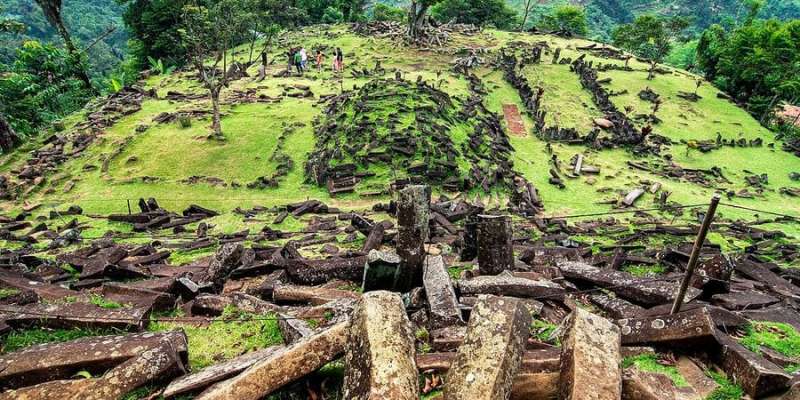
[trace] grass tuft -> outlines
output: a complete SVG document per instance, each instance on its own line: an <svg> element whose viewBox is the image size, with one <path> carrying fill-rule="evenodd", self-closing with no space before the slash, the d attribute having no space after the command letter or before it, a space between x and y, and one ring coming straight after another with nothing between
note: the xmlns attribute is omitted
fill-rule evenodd
<svg viewBox="0 0 800 400"><path fill-rule="evenodd" d="M60 343L74 340L85 337L121 334L119 330L112 329L32 329L13 331L6 336L5 341L2 347L2 353L8 353L23 349L35 345L49 343Z"/></svg>
<svg viewBox="0 0 800 400"><path fill-rule="evenodd" d="M708 371L707 374L720 386L709 395L705 400L739 400L744 397L744 392L741 387L729 381L725 375L721 373L712 371Z"/></svg>
<svg viewBox="0 0 800 400"><path fill-rule="evenodd" d="M800 335L795 328L788 324L772 322L760 322L751 322L746 330L746 334L740 341L741 344L750 350L757 353L761 353L761 347L767 347L789 357L800 357Z"/></svg>
<svg viewBox="0 0 800 400"><path fill-rule="evenodd" d="M634 366L640 370L646 372L660 373L668 376L676 387L688 387L689 385L685 378L681 375L675 366L664 365L658 362L656 355L652 354L642 354L640 355L631 357L627 357L623 360L622 367L627 368Z"/></svg>

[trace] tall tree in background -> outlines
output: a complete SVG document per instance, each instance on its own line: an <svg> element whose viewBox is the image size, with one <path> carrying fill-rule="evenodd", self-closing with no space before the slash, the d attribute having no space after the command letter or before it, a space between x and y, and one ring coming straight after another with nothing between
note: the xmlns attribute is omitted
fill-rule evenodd
<svg viewBox="0 0 800 400"><path fill-rule="evenodd" d="M195 0L184 6L181 24L179 29L190 64L194 66L203 85L208 90L212 106L212 123L213 137L220 140L224 140L221 124L220 105L220 94L223 88L227 86L232 78L229 72L229 61L233 63L232 56L230 61L228 53L244 35L250 27L253 18L246 13L247 8L241 0L222 0L208 7ZM210 64L205 63L210 60Z"/></svg>
<svg viewBox="0 0 800 400"><path fill-rule="evenodd" d="M20 139L16 132L7 120L5 116L5 110L2 102L0 102L0 149L4 154L9 152L20 143ZM12 20L0 19L0 34L5 33L20 33L24 31L25 27L20 23Z"/></svg>
<svg viewBox="0 0 800 400"><path fill-rule="evenodd" d="M523 15L519 28L520 32L525 30L525 26L526 24L531 11L534 4L534 0L526 0L525 3L524 8Z"/></svg>
<svg viewBox="0 0 800 400"><path fill-rule="evenodd" d="M80 67L77 72L80 79L94 92L94 89L87 73L81 62L81 54L75 46L68 31L63 23L62 12L62 0L35 0L42 10L47 20L58 32L64 41L69 54Z"/></svg>
<svg viewBox="0 0 800 400"><path fill-rule="evenodd" d="M428 13L433 5L434 5L441 0L412 0L409 7L408 24L408 36L414 39L418 39L421 35L424 29L424 26L427 22Z"/></svg>
<svg viewBox="0 0 800 400"><path fill-rule="evenodd" d="M445 23L453 21L457 23L472 24L478 26L492 25L500 29L510 29L517 26L518 21L516 12L507 5L506 0L442 0L432 8L431 14L438 22Z"/></svg>
<svg viewBox="0 0 800 400"><path fill-rule="evenodd" d="M637 56L649 60L651 64L647 80L654 80L656 67L670 53L672 46L678 35L688 27L688 19L680 17L660 17L652 15L644 15L636 18L633 23L618 26L613 32L612 36L614 45L631 52Z"/></svg>
<svg viewBox="0 0 800 400"><path fill-rule="evenodd" d="M581 7L570 5L564 5L558 7L548 14L543 15L539 23L540 27L554 32L559 35L566 36L585 35L588 31L588 25L585 10Z"/></svg>

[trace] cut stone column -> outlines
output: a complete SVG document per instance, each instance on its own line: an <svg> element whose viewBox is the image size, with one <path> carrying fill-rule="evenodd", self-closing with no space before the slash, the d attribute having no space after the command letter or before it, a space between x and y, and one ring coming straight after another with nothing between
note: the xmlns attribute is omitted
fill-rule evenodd
<svg viewBox="0 0 800 400"><path fill-rule="evenodd" d="M743 388L746 394L756 399L785 390L788 386L791 377L776 365L749 350L721 331L717 331L717 341L721 347L719 351L714 353L717 362L723 370Z"/></svg>
<svg viewBox="0 0 800 400"><path fill-rule="evenodd" d="M479 269L482 275L496 275L506 270L510 270L514 267L512 235L512 226L510 217L506 216L484 215L480 215L477 227L477 235L478 241L477 252Z"/></svg>
<svg viewBox="0 0 800 400"><path fill-rule="evenodd" d="M518 299L492 296L480 296L478 302L473 309L464 343L460 346L455 359L447 376L444 392L444 400L487 400L508 399L511 393L514 378L521 364L524 345L527 338L531 317Z"/></svg>
<svg viewBox="0 0 800 400"><path fill-rule="evenodd" d="M285 351L279 352L259 361L234 378L218 383L197 396L194 400L258 400L274 392L287 384L315 371L336 358L344 352L347 335L348 323L340 323L320 333L305 339L289 347Z"/></svg>
<svg viewBox="0 0 800 400"><path fill-rule="evenodd" d="M562 350L559 398L565 400L619 400L621 396L621 374L620 365L621 361L620 346L621 339L619 328L609 321L580 308L576 308L568 318L566 324L568 330L562 341Z"/></svg>
<svg viewBox="0 0 800 400"><path fill-rule="evenodd" d="M431 323L434 329L464 323L458 305L457 298L443 260L442 256L427 256L425 262L423 276L423 282L429 306L429 311Z"/></svg>
<svg viewBox="0 0 800 400"><path fill-rule="evenodd" d="M519 277L516 277L508 273L502 273L498 275L482 275L471 279L459 281L459 288L462 296L469 295L484 294L503 295L527 298L544 298L552 300L558 300L562 299L565 292L564 288L554 282L544 279L536 280Z"/></svg>
<svg viewBox="0 0 800 400"><path fill-rule="evenodd" d="M421 285L423 263L425 255L424 245L428 238L429 232L429 227L431 192L429 186L413 185L405 188L399 192L397 203L397 220L398 224L397 243L397 252L401 259L401 264L396 289L404 292Z"/></svg>
<svg viewBox="0 0 800 400"><path fill-rule="evenodd" d="M694 346L701 347L715 344L715 336L716 327L709 310L704 307L685 311L672 315L663 315L651 317L624 319L617 321L621 328L622 338L622 344L627 345L654 344L666 344L683 347L688 346Z"/></svg>
<svg viewBox="0 0 800 400"><path fill-rule="evenodd" d="M462 247L460 255L460 261L472 261L477 255L477 247L478 243L477 234L477 227L479 220L478 213L470 213L466 218L465 222Z"/></svg>
<svg viewBox="0 0 800 400"><path fill-rule="evenodd" d="M402 301L399 295L384 291L376 291L365 294L354 310L349 331L345 356L344 398L354 400L377 400L382 399L405 400L417 400L419 387L415 358L414 335Z"/></svg>

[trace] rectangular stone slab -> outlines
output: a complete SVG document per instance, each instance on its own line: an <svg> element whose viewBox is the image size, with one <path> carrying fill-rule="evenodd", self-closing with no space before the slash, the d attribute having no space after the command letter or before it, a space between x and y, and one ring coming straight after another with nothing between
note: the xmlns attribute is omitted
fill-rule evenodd
<svg viewBox="0 0 800 400"><path fill-rule="evenodd" d="M335 258L323 260L308 260L304 259L300 260L294 259L288 261L286 268L286 272L292 281L299 284L310 285L322 284L334 279L354 281L359 281L362 279L365 263L368 261L366 256L346 258Z"/></svg>
<svg viewBox="0 0 800 400"><path fill-rule="evenodd" d="M623 299L602 294L589 294L589 300L593 304L606 313L609 317L617 319L631 318L642 312L644 308L631 303Z"/></svg>
<svg viewBox="0 0 800 400"><path fill-rule="evenodd" d="M359 299L361 295L357 293L345 290L289 285L279 285L274 286L273 295L274 302L303 303L309 303L313 305L321 305L336 300L346 298L355 299Z"/></svg>
<svg viewBox="0 0 800 400"><path fill-rule="evenodd" d="M79 292L63 288L59 286L36 281L25 278L21 275L5 271L0 271L0 283L12 288L23 290L29 290L34 292L40 297L47 300L60 300L66 297L76 297L80 295Z"/></svg>
<svg viewBox="0 0 800 400"><path fill-rule="evenodd" d="M565 291L561 286L551 281L543 279L539 280L535 280L513 276L508 274L480 276L467 280L460 280L458 283L459 289L462 295L488 294L496 295L500 295L548 300L556 300L563 299L563 295Z"/></svg>
<svg viewBox="0 0 800 400"><path fill-rule="evenodd" d="M765 265L746 260L742 260L735 263L735 270L739 273L744 275L752 279L757 280L766 284L770 291L786 296L795 296L800 295L800 288L797 287L773 272Z"/></svg>
<svg viewBox="0 0 800 400"><path fill-rule="evenodd" d="M762 308L772 305L779 302L778 298L754 291L748 291L746 292L734 292L723 294L719 294L712 296L711 302L714 304L732 311L745 310L750 310Z"/></svg>
<svg viewBox="0 0 800 400"><path fill-rule="evenodd" d="M779 392L787 388L791 377L776 365L749 350L721 331L717 331L716 337L720 347L719 351L712 354L721 368L739 384L747 394L754 398L761 398L767 395Z"/></svg>
<svg viewBox="0 0 800 400"><path fill-rule="evenodd" d="M522 354L528 334L528 328L531 322L531 317L519 300L513 298L482 295L472 311L464 343L459 347L457 355L447 376L444 392L444 400L488 400L509 398L512 389L513 379L522 363Z"/></svg>
<svg viewBox="0 0 800 400"><path fill-rule="evenodd" d="M138 307L112 309L102 308L93 304L77 302L78 303L47 304L39 303L22 306L3 306L4 312L0 312L0 319L4 320L8 325L16 329L31 327L58 328L113 328L125 330L140 331L144 329L148 323L149 308L136 308Z"/></svg>
<svg viewBox="0 0 800 400"><path fill-rule="evenodd" d="M162 396L165 398L171 398L182 394L193 393L205 389L213 384L232 377L245 370L257 362L284 350L284 346L275 346L248 353L225 362L210 366L192 374L182 376L172 381L163 392Z"/></svg>
<svg viewBox="0 0 800 400"><path fill-rule="evenodd" d="M434 329L463 323L461 312L458 306L458 301L442 257L440 256L427 256L423 266L423 283L429 307L429 314L431 319L431 323Z"/></svg>
<svg viewBox="0 0 800 400"><path fill-rule="evenodd" d="M635 303L647 306L655 306L673 302L677 294L679 282L655 281L651 279L637 278L628 273L617 271L601 269L579 262L562 262L557 265L564 276L569 280L592 284L612 291L619 296ZM700 290L691 287L687 289L684 302L688 302L700 295Z"/></svg>
<svg viewBox="0 0 800 400"><path fill-rule="evenodd" d="M161 341L157 347L149 349L140 349L138 354L98 378L56 381L52 381L37 385L9 391L0 394L0 400L116 400L135 389L150 383L168 379L186 372L185 360L168 341Z"/></svg>
<svg viewBox="0 0 800 400"><path fill-rule="evenodd" d="M700 307L670 315L669 314L650 317L622 319L618 321L622 335L622 345L651 344L668 344L681 347L686 346L704 347L715 343L714 335L716 331L716 327L710 312L706 307Z"/></svg>
<svg viewBox="0 0 800 400"><path fill-rule="evenodd" d="M619 328L609 321L580 308L575 308L565 323L567 330L562 342L561 367L559 387L559 398L566 400L581 400L585 399L604 400L618 400L621 396L621 375L620 332Z"/></svg>
<svg viewBox="0 0 800 400"><path fill-rule="evenodd" d="M347 339L348 323L340 323L320 333L287 347L286 350L259 361L237 376L228 380L218 383L197 396L194 400L258 400L272 393L285 385L298 379L320 368L343 353Z"/></svg>
<svg viewBox="0 0 800 400"><path fill-rule="evenodd" d="M355 400L378 400L382 399L405 400L417 400L419 389L418 375L415 360L415 341L411 325L401 298L398 294L386 291L377 291L364 294L354 309L349 328L345 357L345 373L343 391L344 398Z"/></svg>
<svg viewBox="0 0 800 400"><path fill-rule="evenodd" d="M32 385L52 380L69 378L81 370L87 370L93 373L100 373L121 363L137 355L143 349L156 347L164 340L170 342L183 358L187 358L187 338L181 330L163 333L141 333L117 336L104 336L84 338L62 343L52 343L32 346L19 351L0 356L0 387L15 388Z"/></svg>

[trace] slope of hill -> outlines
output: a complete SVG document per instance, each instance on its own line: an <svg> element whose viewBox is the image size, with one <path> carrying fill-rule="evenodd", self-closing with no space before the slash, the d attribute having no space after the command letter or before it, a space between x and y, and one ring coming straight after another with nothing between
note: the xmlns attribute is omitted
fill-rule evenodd
<svg viewBox="0 0 800 400"><path fill-rule="evenodd" d="M255 82L249 77L235 82L225 92L223 126L227 141L206 140L208 103L192 72L179 72L169 76L155 76L144 82L145 88L156 90L158 97L144 97L140 110L122 116L108 127L91 134L95 138L85 150L56 166L47 166L38 181L17 178L28 157L23 151L4 157L1 172L19 184L17 202L2 202L7 211L19 208L20 202L53 205L80 203L88 213L126 212L128 199L153 196L176 209L202 200L219 209L286 203L313 197L340 205L367 206L389 191L391 182L406 177L416 161L424 162L427 156L418 152L395 164L366 161L362 152L358 169L364 176L353 192L332 196L305 173L305 166L316 145L315 124L321 125L326 99L345 91L372 85L388 94L377 99L373 110L360 116L358 106L334 118L338 121L373 119L358 135L373 129L391 129L378 136L387 137L412 128L388 125L387 116L407 122L416 112L396 116L396 91L380 79L393 78L395 69L409 82L424 81L447 96L452 108L439 125L457 150L464 147L476 125L455 114L469 101L470 84L463 74L452 72L452 62L462 48L479 47L488 52L475 72L486 92L485 103L489 111L502 115L506 106L516 106L525 125L522 136L509 135L511 168L538 187L548 216L612 210L611 202L636 187L658 182L671 200L682 204L704 203L716 189L730 194L733 202L793 214L800 214L800 206L780 190L798 186L789 176L800 169L800 158L781 150L781 144L745 112L721 97L709 83L700 86L696 103L681 97L694 92L697 78L685 72L667 68L652 81L646 81L645 65L632 60L629 71L624 70L623 61L603 57L604 51L580 50L588 41L487 31L477 36L456 36L449 49L435 52L410 50L386 39L362 37L341 28L328 33L313 28L283 38L282 47L301 44L311 49L341 47L346 51L348 70L341 79L328 69ZM584 144L580 138L592 132L593 121L605 114L568 63L550 63L557 48L563 60L581 57L602 66L598 76L616 109L632 120L636 131L647 126L654 103L642 99L639 93L649 88L660 98L652 139L661 149L659 154ZM569 140L548 142L534 132L534 123L517 91L504 76L498 55L503 47L524 53L537 46L543 51L541 64L527 64L518 72L533 86L543 88L540 102L545 126L575 130ZM584 163L601 168L598 176L567 177L571 158L583 153ZM87 112L69 118L68 131L56 135L70 137L83 128ZM468 177L471 167L465 155L449 159L460 167L460 178ZM286 69L279 50L273 51L270 75ZM562 173L563 189L549 183L554 159ZM638 206L657 205L658 195L648 195ZM727 217L753 216L740 210L724 210ZM508 185L489 188L497 196L505 197ZM178 121L183 114L191 125L184 128ZM480 181L468 190L472 194L479 193ZM340 147L353 140L338 137ZM753 177L768 174L763 184ZM372 71L380 61L380 74Z"/></svg>
<svg viewBox="0 0 800 400"><path fill-rule="evenodd" d="M365 370L402 375L405 398L435 399L443 387L469 387L443 370L468 360L464 376L507 364L484 361L500 354L516 354L515 369L528 342L549 378L511 386L513 373L507 373L505 389L553 399L560 388L553 375L597 373L607 391L622 388L621 370L668 373L672 381L659 378L658 390L732 400L746 393L755 399L787 389L794 369L800 316L791 305L797 295L800 221L780 214L800 215L800 154L793 154L747 114L691 73L664 67L648 82L648 65L590 41L455 27L445 47L424 49L406 46L399 37L362 35L356 31L386 35L392 28L314 27L282 36L262 81L256 65L222 92L224 140L210 139L209 101L193 70L148 78L70 116L59 130L0 158L0 330L5 336L0 354L2 398L82 398L82 393L126 393L124 400L156 398L350 398L366 374L377 392L399 379L373 379ZM668 315L706 207L715 191L724 195L680 317ZM287 72L283 49L301 45L309 49L344 49L345 74L311 70L302 75ZM605 357L598 368L572 368L572 349L554 336L559 324L567 328L586 360ZM619 343L657 345L657 352L622 358ZM728 359L695 360L681 357L709 345ZM758 355L767 349L788 360L785 371ZM414 181L431 185L430 207L425 188L398 189ZM525 298L525 308L514 299L478 296L485 293ZM243 61L249 55L243 47L229 57Z"/></svg>

